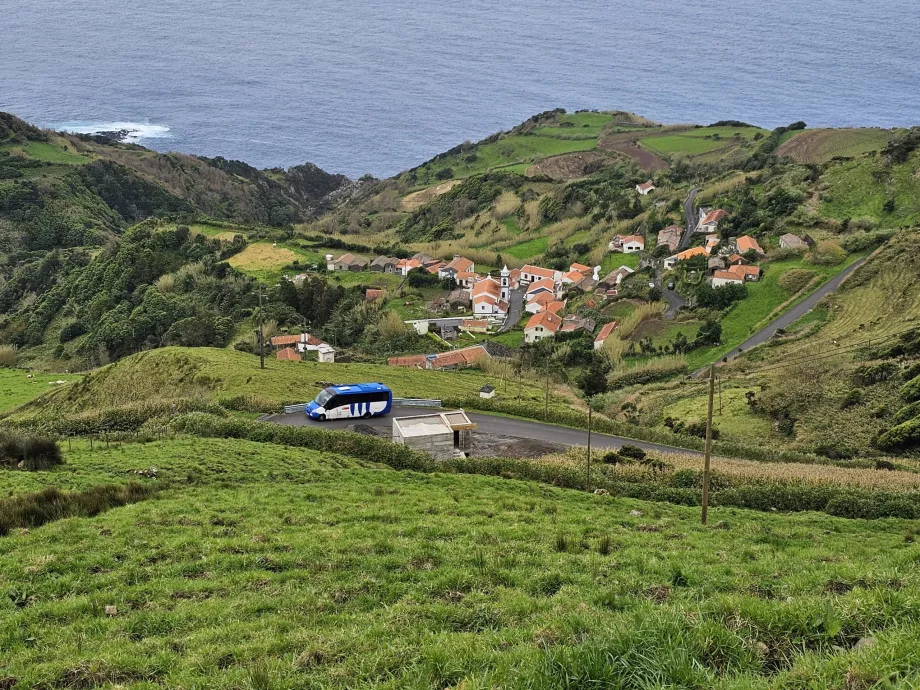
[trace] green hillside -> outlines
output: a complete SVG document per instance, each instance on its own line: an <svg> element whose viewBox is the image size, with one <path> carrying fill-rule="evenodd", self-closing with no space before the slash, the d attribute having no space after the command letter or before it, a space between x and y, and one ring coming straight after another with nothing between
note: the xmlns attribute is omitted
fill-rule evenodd
<svg viewBox="0 0 920 690"><path fill-rule="evenodd" d="M473 688L670 687L869 687L883 677L907 686L920 681L914 658L919 639L916 526L903 520L853 521L810 514L782 515L716 508L703 529L697 509L580 493L533 483L463 475L402 473L326 452L237 440L179 439L103 449L78 442L66 455L67 465L53 472L13 473L12 494L25 499L44 484L85 491L157 466L158 479L137 479L160 493L137 502L91 517L60 520L0 537L2 676L7 687L285 687Z"/></svg>
<svg viewBox="0 0 920 690"><path fill-rule="evenodd" d="M227 349L165 347L134 355L84 376L77 382L46 393L16 412L16 419L24 419L36 416L46 418L128 405L149 404L187 399L213 403L251 398L254 404L272 412L283 405L311 401L320 390L334 383L382 382L392 389L396 397L461 399L468 396L477 396L481 387L487 384L498 386L502 379L477 370L446 372L417 370L374 364L361 364L276 361L272 356L266 357L266 369L260 369L258 356ZM525 380L520 388L523 400L542 403L545 391L539 382ZM507 390L500 391L497 397L517 400L519 387L516 380ZM553 406L567 407L554 393Z"/></svg>

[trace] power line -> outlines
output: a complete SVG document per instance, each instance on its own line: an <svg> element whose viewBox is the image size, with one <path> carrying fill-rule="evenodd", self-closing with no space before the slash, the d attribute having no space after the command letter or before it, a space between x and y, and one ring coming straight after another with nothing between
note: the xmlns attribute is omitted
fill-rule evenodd
<svg viewBox="0 0 920 690"><path fill-rule="evenodd" d="M798 363L818 360L853 352L873 343L879 344L884 344L897 339L903 334L912 332L917 329L909 329L909 330L885 336L881 336L845 346L829 352L820 352L814 355L794 359L759 369L758 373L786 367Z"/></svg>

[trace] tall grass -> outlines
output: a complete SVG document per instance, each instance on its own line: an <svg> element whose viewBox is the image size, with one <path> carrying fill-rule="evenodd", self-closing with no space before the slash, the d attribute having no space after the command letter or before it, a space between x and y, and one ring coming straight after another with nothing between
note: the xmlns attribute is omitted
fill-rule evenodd
<svg viewBox="0 0 920 690"><path fill-rule="evenodd" d="M617 330L620 338L626 339L645 321L660 316L666 308L665 302L655 302L640 305L632 312L620 320Z"/></svg>
<svg viewBox="0 0 920 690"><path fill-rule="evenodd" d="M608 382L613 388L652 382L671 375L685 371L689 365L686 357L682 355L669 355L655 358L631 367L622 364L613 370L608 378Z"/></svg>
<svg viewBox="0 0 920 690"><path fill-rule="evenodd" d="M0 367L9 367L11 368L16 366L18 359L18 351L15 345L0 345Z"/></svg>
<svg viewBox="0 0 920 690"><path fill-rule="evenodd" d="M518 211L522 203L521 199L514 192L508 191L504 191L495 201L493 207L493 214L496 219L501 220L509 217Z"/></svg>

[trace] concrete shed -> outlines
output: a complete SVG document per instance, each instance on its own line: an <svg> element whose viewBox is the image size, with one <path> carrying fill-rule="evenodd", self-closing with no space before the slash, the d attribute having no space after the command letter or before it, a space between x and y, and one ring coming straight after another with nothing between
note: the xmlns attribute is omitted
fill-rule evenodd
<svg viewBox="0 0 920 690"><path fill-rule="evenodd" d="M476 426L462 410L392 419L392 439L394 443L406 445L414 450L426 452L436 459L443 460L466 456L471 452L473 431Z"/></svg>

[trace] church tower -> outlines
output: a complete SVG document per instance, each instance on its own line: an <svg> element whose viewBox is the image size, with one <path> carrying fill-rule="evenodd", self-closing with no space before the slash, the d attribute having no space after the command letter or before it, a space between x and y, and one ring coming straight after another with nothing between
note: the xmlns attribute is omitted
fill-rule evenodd
<svg viewBox="0 0 920 690"><path fill-rule="evenodd" d="M510 272L506 264L500 274L500 287L501 285L500 298L503 301L508 302L510 298Z"/></svg>

